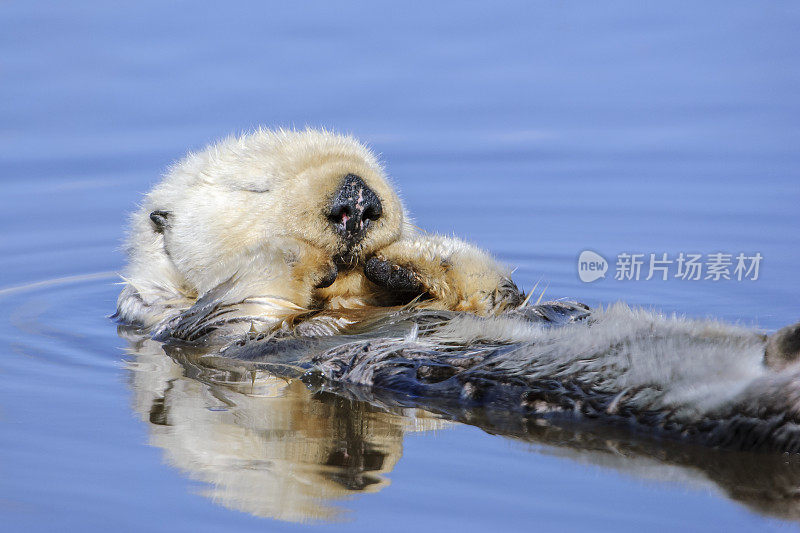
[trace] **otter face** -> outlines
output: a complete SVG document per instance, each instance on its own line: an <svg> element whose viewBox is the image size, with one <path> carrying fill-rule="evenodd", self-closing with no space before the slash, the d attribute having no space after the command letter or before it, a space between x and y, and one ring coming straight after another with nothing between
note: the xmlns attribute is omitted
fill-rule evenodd
<svg viewBox="0 0 800 533"><path fill-rule="evenodd" d="M301 131L265 131L227 140L187 157L172 169L161 184L148 195L140 217L153 237L163 239L164 252L178 271L193 288L202 293L231 276L251 258L269 249L272 258L279 256L289 263L298 260L303 248L309 246L321 252L341 269L358 264L368 255L400 238L404 221L404 208L372 153L352 138L311 130Z"/></svg>
<svg viewBox="0 0 800 533"><path fill-rule="evenodd" d="M351 266L363 261L365 256L397 240L401 236L404 217L403 207L398 197L383 175L379 167L364 163L368 161L336 156L321 164L312 166L292 179L282 194L286 200L279 207L288 232L308 243L325 251L340 267Z"/></svg>

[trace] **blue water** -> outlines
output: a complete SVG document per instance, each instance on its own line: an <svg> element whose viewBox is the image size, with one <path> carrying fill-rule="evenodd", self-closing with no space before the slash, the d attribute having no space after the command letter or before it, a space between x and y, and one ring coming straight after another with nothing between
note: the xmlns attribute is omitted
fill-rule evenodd
<svg viewBox="0 0 800 533"><path fill-rule="evenodd" d="M389 458L368 490L341 490L309 456L309 442L329 442L308 428L275 437L279 414L316 405L304 392L263 378L263 393L221 391L183 375L165 359L137 354L106 317L114 308L126 215L172 161L216 138L258 126L324 126L357 135L379 152L419 227L464 236L516 267L520 286L546 288L545 298L572 297L593 305L622 301L691 316L714 316L769 330L800 320L800 57L800 8L790 3L711 2L670 4L511 2L499 4L448 2L416 6L385 2L199 4L194 2L58 3L11 1L0 6L0 517L7 530L375 530L530 530L559 531L776 530L795 526L731 498L699 471L653 460L646 466L514 440L419 415L416 432L409 413L369 415L371 434ZM621 253L761 253L759 280L614 280L615 257ZM171 427L150 422L149 404L169 382L180 392ZM583 284L576 273L579 252L596 250L611 263L605 279Z"/></svg>

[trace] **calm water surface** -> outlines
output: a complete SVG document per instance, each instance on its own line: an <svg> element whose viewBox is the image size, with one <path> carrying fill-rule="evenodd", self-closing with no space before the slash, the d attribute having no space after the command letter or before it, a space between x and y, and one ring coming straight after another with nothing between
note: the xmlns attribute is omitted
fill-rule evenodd
<svg viewBox="0 0 800 533"><path fill-rule="evenodd" d="M677 460L673 449L634 454L612 439L598 452L593 444L498 436L421 412L384 412L364 404L313 394L301 384L259 375L254 382L218 383L173 364L154 343L131 343L107 318L114 308L126 215L167 166L188 149L257 125L317 125L354 133L378 150L421 228L465 236L518 268L514 277L527 289L540 280L548 298L572 297L594 305L622 301L691 316L715 316L769 330L800 320L800 61L800 11L794 4L719 2L643 6L514 2L488 7L480 3L443 2L417 9L395 3L283 5L138 2L136 6L11 1L0 6L0 513L6 530L311 530L642 530L768 531L796 527L783 519L792 501L778 511L754 504L744 475L759 458L709 455L703 465ZM620 252L675 253L762 253L757 281L615 281L613 261ZM577 278L576 256L589 248L613 262L606 279L584 284Z"/></svg>

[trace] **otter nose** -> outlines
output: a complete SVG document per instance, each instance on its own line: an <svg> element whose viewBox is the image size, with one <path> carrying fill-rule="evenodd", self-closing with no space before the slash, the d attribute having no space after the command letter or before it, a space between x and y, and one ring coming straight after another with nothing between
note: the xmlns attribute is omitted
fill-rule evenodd
<svg viewBox="0 0 800 533"><path fill-rule="evenodd" d="M366 185L358 175L349 174L344 177L340 186L333 196L328 217L334 225L338 233L348 241L356 241L363 237L370 224L379 219L382 214L382 204L376 193Z"/></svg>

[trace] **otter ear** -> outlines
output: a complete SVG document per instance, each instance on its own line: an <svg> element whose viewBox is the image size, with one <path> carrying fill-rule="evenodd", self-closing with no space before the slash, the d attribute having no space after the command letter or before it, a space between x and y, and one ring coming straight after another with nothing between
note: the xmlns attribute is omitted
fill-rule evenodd
<svg viewBox="0 0 800 533"><path fill-rule="evenodd" d="M166 226L171 216L170 212L159 210L157 210L150 213L149 217L154 225L154 228L157 233L163 233Z"/></svg>

